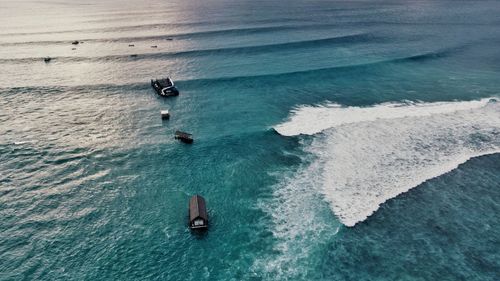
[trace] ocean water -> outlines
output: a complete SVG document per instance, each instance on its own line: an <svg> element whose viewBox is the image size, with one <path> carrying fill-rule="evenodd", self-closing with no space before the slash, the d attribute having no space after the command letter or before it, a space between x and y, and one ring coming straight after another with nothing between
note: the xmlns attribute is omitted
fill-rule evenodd
<svg viewBox="0 0 500 281"><path fill-rule="evenodd" d="M0 280L500 280L500 33L500 1L276 1L183 0L114 1L0 1ZM206 197L211 225L206 233L192 233L187 227L187 202L194 193ZM171 76L182 94L173 98L161 98L151 89L149 79ZM183 145L172 138L177 128L194 133L194 145ZM171 119L163 122L158 114L161 109L170 109Z"/></svg>

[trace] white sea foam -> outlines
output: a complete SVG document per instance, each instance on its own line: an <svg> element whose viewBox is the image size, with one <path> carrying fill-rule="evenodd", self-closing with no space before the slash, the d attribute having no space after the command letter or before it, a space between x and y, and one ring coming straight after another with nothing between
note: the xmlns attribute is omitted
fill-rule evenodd
<svg viewBox="0 0 500 281"><path fill-rule="evenodd" d="M276 131L285 136L322 133L317 135L308 149L318 157L314 165L321 173L309 173L305 175L319 185L337 217L347 226L353 226L357 223L364 220L379 208L380 204L428 180L452 170L472 157L500 152L500 103L490 99L483 99L476 101L424 103L389 103L366 107L344 107L334 104L328 104L324 106L302 106L293 111L288 121L275 127Z"/></svg>
<svg viewBox="0 0 500 281"><path fill-rule="evenodd" d="M308 164L304 163L297 173L291 171L279 172L276 176L282 180L275 188L272 198L263 199L260 203L260 207L271 216L273 225L272 233L277 242L271 255L261 257L255 261L252 271L265 280L308 280L307 274L300 265L320 262L311 257L321 257L314 252L321 251L321 244L317 241L325 241L324 237L330 237L338 232L341 223L333 223L329 220L323 220L331 215L328 204L323 201L321 193L316 190L318 183L313 181L320 178L318 174L322 173L321 168L318 164L310 159L304 159Z"/></svg>
<svg viewBox="0 0 500 281"><path fill-rule="evenodd" d="M38 142L39 141L33 140L31 141L17 141L12 144L16 145L20 145L29 144L34 144Z"/></svg>

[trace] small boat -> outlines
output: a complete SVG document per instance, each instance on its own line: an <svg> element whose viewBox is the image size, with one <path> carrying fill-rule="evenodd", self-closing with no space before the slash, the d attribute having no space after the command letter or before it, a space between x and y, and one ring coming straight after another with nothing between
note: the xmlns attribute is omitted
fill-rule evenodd
<svg viewBox="0 0 500 281"><path fill-rule="evenodd" d="M80 42L76 40L71 43L74 45L78 45Z"/></svg>
<svg viewBox="0 0 500 281"><path fill-rule="evenodd" d="M193 139L191 134L184 132L180 131L176 131L175 134L175 139L177 139L185 143L193 143Z"/></svg>
<svg viewBox="0 0 500 281"><path fill-rule="evenodd" d="M189 227L192 229L206 229L208 226L208 217L206 209L206 204L204 198L199 195L195 195L190 198L189 205Z"/></svg>
<svg viewBox="0 0 500 281"><path fill-rule="evenodd" d="M51 61L51 58L49 57L45 57L44 59L44 63L45 62L47 63Z"/></svg>
<svg viewBox="0 0 500 281"><path fill-rule="evenodd" d="M165 79L161 79L151 80L151 84L152 86L159 95L167 97L170 96L175 96L179 95L179 91L177 89L174 85L173 81L168 77Z"/></svg>
<svg viewBox="0 0 500 281"><path fill-rule="evenodd" d="M132 44L129 44L128 47L134 47L136 45Z"/></svg>
<svg viewBox="0 0 500 281"><path fill-rule="evenodd" d="M152 45L151 48L157 48L157 45Z"/></svg>
<svg viewBox="0 0 500 281"><path fill-rule="evenodd" d="M161 110L160 115L161 113L161 118L164 119L168 119L170 118L170 114L168 110Z"/></svg>

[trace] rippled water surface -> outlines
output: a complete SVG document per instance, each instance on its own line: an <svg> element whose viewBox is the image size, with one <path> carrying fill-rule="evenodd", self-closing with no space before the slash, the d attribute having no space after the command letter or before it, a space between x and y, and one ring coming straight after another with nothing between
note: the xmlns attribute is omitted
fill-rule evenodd
<svg viewBox="0 0 500 281"><path fill-rule="evenodd" d="M500 3L496 1L240 1L219 0L201 1L26 1L0 0L0 261L0 280L498 280L500 273L500 85ZM191 233L187 227L187 203L190 195L201 193L208 202L210 229L204 234ZM171 76L182 94L176 98L161 98L150 88L150 79ZM179 129L194 133L194 145L184 145L173 140L173 132ZM169 121L161 121L159 111L168 108L172 115Z"/></svg>

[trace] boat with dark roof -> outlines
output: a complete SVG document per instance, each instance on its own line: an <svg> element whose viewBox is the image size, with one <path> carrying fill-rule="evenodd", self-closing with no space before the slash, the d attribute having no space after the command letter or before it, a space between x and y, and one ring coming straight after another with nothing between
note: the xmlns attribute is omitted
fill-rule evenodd
<svg viewBox="0 0 500 281"><path fill-rule="evenodd" d="M170 96L178 96L179 92L175 86L172 80L168 77L164 79L161 79L151 80L151 85L159 95L167 97Z"/></svg>
<svg viewBox="0 0 500 281"><path fill-rule="evenodd" d="M190 198L189 205L189 227L192 229L206 229L208 226L208 216L206 208L206 204L204 198L199 195L195 195Z"/></svg>
<svg viewBox="0 0 500 281"><path fill-rule="evenodd" d="M189 143L189 144L193 143L193 138L191 134L184 132L180 131L176 131L175 134L175 139L177 139L185 143Z"/></svg>

